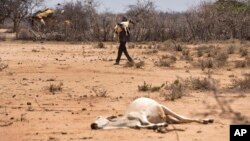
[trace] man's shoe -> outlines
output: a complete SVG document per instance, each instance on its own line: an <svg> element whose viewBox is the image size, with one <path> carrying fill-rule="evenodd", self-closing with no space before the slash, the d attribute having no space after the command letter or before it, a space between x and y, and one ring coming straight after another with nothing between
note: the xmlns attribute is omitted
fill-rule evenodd
<svg viewBox="0 0 250 141"><path fill-rule="evenodd" d="M117 62L112 65L119 65L119 63Z"/></svg>
<svg viewBox="0 0 250 141"><path fill-rule="evenodd" d="M129 62L129 63L134 64L136 63L132 60L130 61Z"/></svg>

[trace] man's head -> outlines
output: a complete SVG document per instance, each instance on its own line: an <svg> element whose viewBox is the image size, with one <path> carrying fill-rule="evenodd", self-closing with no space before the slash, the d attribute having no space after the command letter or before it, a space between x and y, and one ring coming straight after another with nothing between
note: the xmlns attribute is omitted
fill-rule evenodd
<svg viewBox="0 0 250 141"><path fill-rule="evenodd" d="M128 21L128 20L124 15L122 18L122 22Z"/></svg>

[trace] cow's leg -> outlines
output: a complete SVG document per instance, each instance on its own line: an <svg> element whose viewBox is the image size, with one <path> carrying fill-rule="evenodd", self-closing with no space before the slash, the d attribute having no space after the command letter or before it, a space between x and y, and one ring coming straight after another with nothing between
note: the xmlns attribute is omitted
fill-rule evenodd
<svg viewBox="0 0 250 141"><path fill-rule="evenodd" d="M148 125L141 125L137 126L137 128L141 128L154 129L158 129L160 127L166 127L169 125L165 122L161 123L157 123L157 124L152 123Z"/></svg>
<svg viewBox="0 0 250 141"><path fill-rule="evenodd" d="M148 121L152 123L162 123L167 121L167 118L164 110L161 106L157 106L153 111L151 109L151 112L154 112L152 113L148 116L147 117Z"/></svg>
<svg viewBox="0 0 250 141"><path fill-rule="evenodd" d="M156 123L151 123L148 119L146 114L142 112L130 112L127 116L128 119L131 120L138 120L139 122L140 123L136 125L135 128L144 128L153 129L157 129L159 127L166 127L168 124L166 122L158 123L154 124Z"/></svg>
<svg viewBox="0 0 250 141"><path fill-rule="evenodd" d="M169 119L175 123L186 123L195 122L199 123L204 124L212 123L213 121L213 119L203 119L201 120L197 119L193 119L185 117L174 112L167 107L162 105L165 112Z"/></svg>
<svg viewBox="0 0 250 141"><path fill-rule="evenodd" d="M127 114L127 118L130 120L137 120L141 122L141 125L147 125L151 124L148 120L146 114L143 112L131 112Z"/></svg>

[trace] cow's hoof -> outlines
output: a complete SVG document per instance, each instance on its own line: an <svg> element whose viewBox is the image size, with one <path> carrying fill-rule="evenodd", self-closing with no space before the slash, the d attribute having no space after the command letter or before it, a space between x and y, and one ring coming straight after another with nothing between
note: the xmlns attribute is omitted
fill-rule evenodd
<svg viewBox="0 0 250 141"><path fill-rule="evenodd" d="M166 123L162 126L164 127L168 127L168 123Z"/></svg>
<svg viewBox="0 0 250 141"><path fill-rule="evenodd" d="M158 133L163 133L161 134L167 133L167 132L166 128L162 127L158 128L157 130L154 130Z"/></svg>
<svg viewBox="0 0 250 141"><path fill-rule="evenodd" d="M205 124L213 123L214 121L214 119L205 119L207 120L203 120L202 123Z"/></svg>
<svg viewBox="0 0 250 141"><path fill-rule="evenodd" d="M214 119L208 119L209 124L210 123L214 123Z"/></svg>
<svg viewBox="0 0 250 141"><path fill-rule="evenodd" d="M142 128L141 127L137 125L133 127L133 128L138 130Z"/></svg>

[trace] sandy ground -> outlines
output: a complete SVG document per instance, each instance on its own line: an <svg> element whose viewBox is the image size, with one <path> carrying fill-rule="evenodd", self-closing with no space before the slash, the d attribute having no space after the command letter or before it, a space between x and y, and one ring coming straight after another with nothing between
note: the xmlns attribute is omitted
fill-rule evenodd
<svg viewBox="0 0 250 141"><path fill-rule="evenodd" d="M187 95L175 101L167 101L157 92L152 93L138 92L138 85L142 85L144 81L156 85L160 85L166 81L171 82L178 77L186 78L191 76L195 77L207 75L199 68L193 68L184 61L178 61L174 67L168 68L155 67L153 63L161 53L151 54L144 54L145 49L129 49L129 53L135 58L135 61L144 60L146 64L142 69L130 68L123 67L126 62L125 58L121 61L121 65L117 66L113 65L117 49L115 43L107 43L105 49L100 49L94 48L95 44L91 43L79 43L75 44L59 42L45 42L7 41L5 42L0 42L0 59L2 63L8 64L8 68L0 71L0 141L60 141L83 140L109 140L116 141L127 140L136 141L141 140L145 141L149 140L190 141L205 141L209 140L218 141L229 141L229 125L233 123L232 116L228 115L220 115L220 109L216 103L212 92L206 91L189 91ZM176 128L186 130L184 131L174 131L163 134L157 133L151 130L143 129L139 130L131 129L109 130L101 130L95 131L90 129L90 123L94 121L97 116L104 115L116 115L123 114L128 104L134 99L143 96L150 97L171 108L176 112L189 117L196 118L201 118L210 117L215 119L215 123L207 125L202 125L195 123L171 125L167 128ZM236 99L238 93L222 91L219 96L229 99L235 99L230 104L234 110L240 113L249 119L250 115L250 94L245 94L243 98ZM220 88L226 88L230 83L230 75L240 76L250 68L244 69L233 69L229 71L222 69L214 71L213 76L220 81ZM54 93L49 92L48 87L53 84L57 85L63 83L62 90Z"/></svg>

